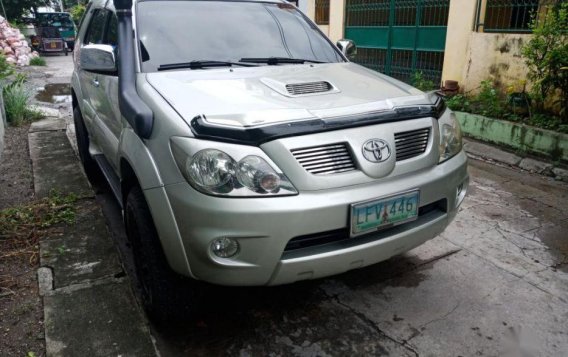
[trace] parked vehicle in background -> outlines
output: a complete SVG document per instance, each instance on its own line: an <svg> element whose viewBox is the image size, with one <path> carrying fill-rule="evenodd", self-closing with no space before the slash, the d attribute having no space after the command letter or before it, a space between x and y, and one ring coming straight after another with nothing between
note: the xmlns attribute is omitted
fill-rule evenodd
<svg viewBox="0 0 568 357"><path fill-rule="evenodd" d="M73 51L74 47L77 30L70 13L65 12L40 12L36 14L35 23L36 27L54 27L58 29L62 38L66 43L68 48Z"/></svg>
<svg viewBox="0 0 568 357"><path fill-rule="evenodd" d="M36 35L31 36L31 47L36 51L43 54L50 53L62 53L68 56L68 50L67 43L63 39L59 30L55 27L36 27L35 30Z"/></svg>
<svg viewBox="0 0 568 357"><path fill-rule="evenodd" d="M195 306L200 287L193 280L232 286L278 285L309 279L315 279L374 264L411 249L440 234L454 218L470 183L457 118L434 93L425 93L399 81L348 61L357 51L352 41L343 40L333 45L306 16L285 0L212 1L141 0L133 5L131 0L93 0L89 5L77 39L72 87L73 107L79 153L87 174L93 178L102 171L124 211L125 227L131 243L144 307L152 319L165 320L179 316L182 307Z"/></svg>

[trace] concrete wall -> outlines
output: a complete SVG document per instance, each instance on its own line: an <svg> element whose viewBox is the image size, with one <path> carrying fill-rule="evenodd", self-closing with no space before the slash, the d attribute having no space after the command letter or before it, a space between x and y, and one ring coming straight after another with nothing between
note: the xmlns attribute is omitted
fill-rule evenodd
<svg viewBox="0 0 568 357"><path fill-rule="evenodd" d="M345 3L345 0L330 0L330 14L329 25L318 25L322 32L328 36L334 43L343 38L344 34ZM311 20L315 22L315 0L304 0L307 4L307 10L306 14Z"/></svg>
<svg viewBox="0 0 568 357"><path fill-rule="evenodd" d="M488 79L492 80L497 86L504 90L509 86L515 86L517 91L522 89L521 81L526 81L528 69L522 57L521 52L523 45L530 39L531 35L527 34L500 34L472 32L469 37L469 43L468 50L466 54L466 64L463 70L461 83L464 91L471 91L475 93L481 81Z"/></svg>
<svg viewBox="0 0 568 357"><path fill-rule="evenodd" d="M513 84L517 90L522 90L521 80L526 79L527 68L521 55L521 47L527 42L531 35L525 34L515 34L483 33L483 27L478 28L480 32L474 32L475 19L477 14L477 1L469 0L451 0L443 71L442 80L457 80L464 91L476 93L481 81L490 79L503 90ZM484 18L486 0L483 0L481 9L480 18Z"/></svg>
<svg viewBox="0 0 568 357"><path fill-rule="evenodd" d="M568 163L568 135L560 133L506 121L489 118L478 115L468 113L456 112L456 115L461 125L463 133L467 136L483 141L505 146L518 151L535 155L546 157L553 161L560 161L564 163Z"/></svg>
<svg viewBox="0 0 568 357"><path fill-rule="evenodd" d="M442 76L442 80L458 80L462 86L463 80L463 71L467 63L467 59L465 55L468 51L470 36L475 20L477 8L477 1L471 0L451 0L450 4L443 69Z"/></svg>

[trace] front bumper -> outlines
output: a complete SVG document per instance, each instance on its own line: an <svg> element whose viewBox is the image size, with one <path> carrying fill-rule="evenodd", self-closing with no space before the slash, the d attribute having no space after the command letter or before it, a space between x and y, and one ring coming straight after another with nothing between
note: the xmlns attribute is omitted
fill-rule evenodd
<svg viewBox="0 0 568 357"><path fill-rule="evenodd" d="M266 198L226 198L207 196L196 191L187 183L173 184L165 188L185 249L193 277L216 284L241 286L286 284L301 280L319 278L374 264L411 249L440 234L457 214L457 189L461 184L463 197L468 186L467 159L464 151L440 165L402 176L373 183L326 190L301 192L298 196ZM348 226L349 204L410 190L420 189L420 203L421 207L437 202L444 201L444 211L433 211L420 216L418 220L389 229L366 235L358 241L344 242L340 245L329 244L285 253L285 248L290 240L295 237L342 229ZM213 240L221 237L228 237L238 240L241 248L239 253L234 259L221 259L211 254L210 245Z"/></svg>

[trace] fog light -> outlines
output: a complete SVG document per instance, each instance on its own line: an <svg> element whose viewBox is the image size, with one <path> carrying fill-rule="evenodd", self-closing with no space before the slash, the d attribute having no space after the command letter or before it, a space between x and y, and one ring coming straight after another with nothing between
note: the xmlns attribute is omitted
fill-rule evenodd
<svg viewBox="0 0 568 357"><path fill-rule="evenodd" d="M214 240L211 244L211 249L214 254L218 257L223 258L230 258L234 256L238 253L239 249L239 245L237 241L233 239L224 237Z"/></svg>

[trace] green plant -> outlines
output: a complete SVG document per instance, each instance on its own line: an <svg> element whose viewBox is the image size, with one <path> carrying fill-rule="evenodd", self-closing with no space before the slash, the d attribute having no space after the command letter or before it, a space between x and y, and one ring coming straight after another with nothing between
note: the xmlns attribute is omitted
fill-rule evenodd
<svg viewBox="0 0 568 357"><path fill-rule="evenodd" d="M487 116L500 118L504 114L504 110L501 98L498 91L490 80L486 80L481 82L481 89L479 93L475 98L475 105L479 114Z"/></svg>
<svg viewBox="0 0 568 357"><path fill-rule="evenodd" d="M12 82L3 88L3 96L5 109L8 122L15 126L18 126L24 123L38 120L43 118L43 113L29 106L29 102L31 98L31 92L26 88L24 84L26 77L19 74Z"/></svg>
<svg viewBox="0 0 568 357"><path fill-rule="evenodd" d="M428 79L424 76L423 72L419 71L413 74L412 79L412 85L416 88L425 92L430 91L437 89L435 84L432 80Z"/></svg>
<svg viewBox="0 0 568 357"><path fill-rule="evenodd" d="M77 24L79 24L86 10L86 6L83 4L81 4L80 3L75 6L74 6L70 9L70 13L72 17L74 22Z"/></svg>
<svg viewBox="0 0 568 357"><path fill-rule="evenodd" d="M539 111L544 111L545 100L555 95L555 91L560 91L558 103L563 121L568 123L568 115L567 111L568 101L568 2L562 2L556 6L550 7L546 13L534 18L530 26L533 32L533 36L523 48L522 53L529 70L528 77L533 83L533 95Z"/></svg>
<svg viewBox="0 0 568 357"><path fill-rule="evenodd" d="M446 99L446 103L449 108L455 111L469 111L471 110L471 106L470 101L465 95L461 94L458 94L453 96Z"/></svg>
<svg viewBox="0 0 568 357"><path fill-rule="evenodd" d="M2 54L0 54L0 80L2 80L13 74L14 70L14 68L11 64L6 61L6 57Z"/></svg>
<svg viewBox="0 0 568 357"><path fill-rule="evenodd" d="M526 123L530 125L535 126L546 129L552 130L556 130L560 127L560 122L559 118L554 116L542 113L534 113L531 117L527 119Z"/></svg>
<svg viewBox="0 0 568 357"><path fill-rule="evenodd" d="M30 61L30 65L33 66L46 66L47 64L44 58L37 56L38 57L33 57Z"/></svg>

